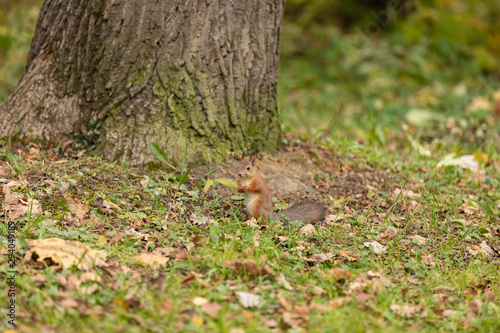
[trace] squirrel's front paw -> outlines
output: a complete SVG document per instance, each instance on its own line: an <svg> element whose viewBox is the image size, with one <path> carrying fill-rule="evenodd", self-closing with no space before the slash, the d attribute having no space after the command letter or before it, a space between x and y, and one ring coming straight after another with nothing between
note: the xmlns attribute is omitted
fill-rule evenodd
<svg viewBox="0 0 500 333"><path fill-rule="evenodd" d="M245 190L242 185L238 184L237 191L239 193L243 193Z"/></svg>

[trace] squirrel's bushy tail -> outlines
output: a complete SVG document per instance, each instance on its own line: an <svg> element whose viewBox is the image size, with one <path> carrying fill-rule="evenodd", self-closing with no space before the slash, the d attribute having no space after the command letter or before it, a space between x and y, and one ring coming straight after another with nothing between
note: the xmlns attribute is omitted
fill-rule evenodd
<svg viewBox="0 0 500 333"><path fill-rule="evenodd" d="M323 221L326 215L326 208L321 204L314 201L302 201L286 209L276 213L271 213L271 218L286 223L293 221L301 221L315 223Z"/></svg>

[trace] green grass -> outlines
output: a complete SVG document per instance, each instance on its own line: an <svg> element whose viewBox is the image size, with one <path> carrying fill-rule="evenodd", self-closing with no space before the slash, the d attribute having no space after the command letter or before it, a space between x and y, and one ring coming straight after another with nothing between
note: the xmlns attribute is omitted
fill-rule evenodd
<svg viewBox="0 0 500 333"><path fill-rule="evenodd" d="M188 171L190 180L178 187L181 174L164 171L149 172L107 162L87 154L78 159L72 147L39 150L2 141L0 149L0 185L5 186L13 179L22 183L13 193L40 201L44 214L26 214L17 219L17 308L19 331L39 332L43 327L59 332L115 331L120 332L273 332L396 332L407 331L444 332L496 332L500 330L500 255L474 254L483 242L498 249L500 238L499 123L495 116L494 100L499 87L495 72L485 72L465 53L457 51L452 58L442 56L424 39L417 42L402 40L397 31L371 38L347 56L345 50L356 37L331 28L311 28L304 37L290 22L284 27L279 92L287 153L265 158L265 162L279 161L282 165L304 162L294 173L339 220L316 227L317 235L302 235L300 223L284 226L272 222L266 229L249 225L240 201L231 199L232 192L215 182L205 194L202 190L207 179L221 177L220 173L203 177L211 167ZM29 240L50 237L75 240L106 253L108 267L60 269L50 263L24 262ZM23 37L2 54L0 99L5 99L21 72L9 65L28 51L34 21L37 2L23 1L15 8L0 15L0 34ZM454 165L437 166L449 153L477 155L480 174ZM173 252L164 267L156 268L134 262L135 255L160 249ZM236 295L241 290L261 296L258 306L244 309ZM194 298L201 297L222 307L213 319ZM246 260L252 260L260 270L256 273L235 268ZM388 248L380 255L363 244L374 240ZM490 106L474 111L471 101L486 98ZM190 222L192 214L214 221L199 225ZM74 201L89 205L79 219ZM86 272L97 274L101 282L83 281ZM6 329L6 309L2 304L0 329ZM276 201L294 202L298 196L291 194ZM99 198L115 204L118 208L104 208ZM6 288L7 275L1 275L0 288ZM0 272L8 272L7 262L1 261ZM0 231L4 240L8 230L2 224ZM346 277L338 277L338 268L344 269ZM382 237L393 229L397 235ZM290 287L279 280L282 273ZM413 236L426 238L423 245ZM69 185L66 196L59 190ZM404 196L398 189L413 192ZM53 188L44 181L55 180ZM482 306L474 313L474 304Z"/></svg>

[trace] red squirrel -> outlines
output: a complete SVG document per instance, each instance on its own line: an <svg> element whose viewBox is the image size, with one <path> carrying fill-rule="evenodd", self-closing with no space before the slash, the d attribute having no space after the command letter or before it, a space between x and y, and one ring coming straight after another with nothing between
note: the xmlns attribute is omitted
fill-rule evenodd
<svg viewBox="0 0 500 333"><path fill-rule="evenodd" d="M277 220L286 223L299 220L306 222L316 223L324 220L326 214L326 210L324 206L316 202L311 200L300 202L288 208L277 213L273 213L273 206L271 192L267 184L258 172L258 168L255 163L256 159L256 154L254 151L248 159L243 152L241 160L238 170L239 180L237 190L239 193L243 193L246 208L249 214L257 219L261 217L266 221L273 220Z"/></svg>

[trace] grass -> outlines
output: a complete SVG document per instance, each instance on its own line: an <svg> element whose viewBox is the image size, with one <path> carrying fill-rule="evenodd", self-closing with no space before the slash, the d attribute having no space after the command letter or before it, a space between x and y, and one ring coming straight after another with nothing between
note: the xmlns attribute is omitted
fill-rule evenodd
<svg viewBox="0 0 500 333"><path fill-rule="evenodd" d="M214 166L188 170L189 181L178 184L189 167L183 165L184 174L162 170L151 172L107 162L89 154L79 157L72 147L53 149L2 143L0 150L0 183L4 189L12 179L22 183L12 193L39 201L44 214L26 214L17 218L16 308L19 332L51 331L184 332L396 332L407 331L444 332L496 332L500 330L500 286L499 255L500 237L499 124L494 103L498 86L494 75L480 73L464 57L451 64L432 52L423 41L409 46L398 43L396 38L370 39L349 58L341 50L353 37L332 29L311 29L313 45L296 55L285 42L296 39L290 26L285 26L279 90L286 152L264 157L262 162L283 168L283 174L292 173L310 192L291 193L275 199L279 205L292 203L305 196L322 201L332 216L311 235L302 234L303 224L280 225L273 222L261 229L250 223L234 193L215 181L206 194L202 191L208 179L234 178L234 160L221 166L218 172L205 176ZM37 263L27 255L29 240L51 237L78 241L107 254L104 265L91 268L59 267L49 260ZM474 155L480 172L473 172L450 162L449 154ZM156 253L169 261L160 267L135 262L134 257L144 252ZM261 298L255 307L244 308L237 292L249 292ZM8 262L0 262L0 272L6 289ZM387 249L377 254L367 242L377 242ZM495 251L491 256L479 250L486 244ZM7 224L0 226L3 241L8 232ZM473 103L482 100L482 108L475 108ZM0 217L7 222L7 211ZM7 330L5 319L0 327Z"/></svg>

